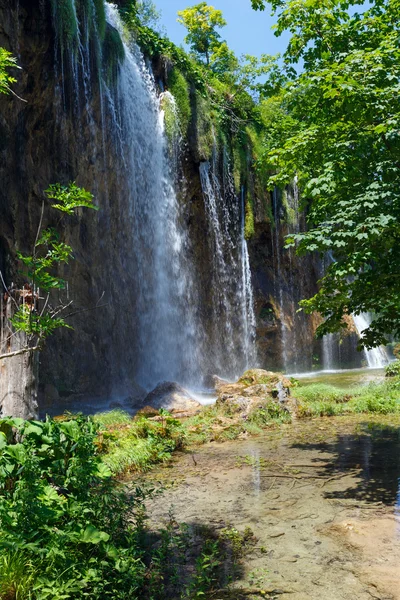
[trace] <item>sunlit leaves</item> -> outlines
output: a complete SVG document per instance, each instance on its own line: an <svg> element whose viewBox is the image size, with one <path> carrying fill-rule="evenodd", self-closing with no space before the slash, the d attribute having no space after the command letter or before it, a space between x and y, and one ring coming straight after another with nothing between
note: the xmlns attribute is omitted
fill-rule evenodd
<svg viewBox="0 0 400 600"><path fill-rule="evenodd" d="M74 182L66 186L57 183L49 186L49 187L45 192L48 198L56 200L56 204L52 204L52 207L70 215L72 215L77 208L84 207L98 210L98 207L93 204L93 195L83 188L78 187Z"/></svg>
<svg viewBox="0 0 400 600"><path fill-rule="evenodd" d="M16 59L9 52L0 46L0 93L6 94L11 92L11 85L16 82L16 79L9 74L9 69L15 68L19 68L16 63Z"/></svg>
<svg viewBox="0 0 400 600"><path fill-rule="evenodd" d="M217 29L225 26L226 22L222 15L222 11L218 10L204 2L200 2L192 7L190 7L178 12L179 17L178 22L185 26L188 32L184 40L199 56L204 58L208 65L210 62L210 55L214 49L217 51L221 43L219 34Z"/></svg>
<svg viewBox="0 0 400 600"><path fill-rule="evenodd" d="M291 236L287 243L296 245L299 253L318 251L328 255L331 263L320 283L320 293L301 304L307 312L319 311L327 319L319 328L320 335L343 328L343 315L368 311L375 312L374 322L364 336L365 344L381 343L388 334L400 335L400 111L398 102L400 79L399 19L400 13L398 1L382 2L378 0L362 14L349 14L347 2L311 0L307 2L292 0L286 2L273 1L272 5L278 15L278 33L286 29L293 33L285 58L287 63L304 60L304 70L285 86L279 97L278 111L267 113L272 125L266 138L263 166L274 172L269 181L271 187L286 185L296 176L301 188L303 205L307 205L309 229L306 233ZM265 112L274 99L264 102Z"/></svg>

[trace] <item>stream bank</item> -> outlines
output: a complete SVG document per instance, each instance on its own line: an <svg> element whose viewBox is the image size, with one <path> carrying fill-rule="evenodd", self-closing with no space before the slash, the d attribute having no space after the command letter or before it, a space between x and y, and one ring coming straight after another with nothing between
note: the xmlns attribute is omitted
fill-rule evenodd
<svg viewBox="0 0 400 600"><path fill-rule="evenodd" d="M236 580L229 583L229 573L224 587L207 593L206 598L255 598L264 597L303 600L371 599L396 600L400 598L400 581L398 567L400 556L399 488L400 456L399 416L373 416L358 415L300 421L263 433L260 437L222 444L212 443L185 454L175 455L172 464L158 467L142 478L144 483L158 483L164 492L148 503L149 529L156 531L174 515L174 520L181 525L218 531L233 528L242 533L250 528L257 539L254 545L247 548L236 574Z"/></svg>

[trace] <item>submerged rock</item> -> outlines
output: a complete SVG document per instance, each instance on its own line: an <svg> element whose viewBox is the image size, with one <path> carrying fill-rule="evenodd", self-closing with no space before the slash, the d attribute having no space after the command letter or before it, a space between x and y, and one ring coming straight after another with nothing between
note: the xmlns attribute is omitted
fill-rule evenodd
<svg viewBox="0 0 400 600"><path fill-rule="evenodd" d="M201 408L201 404L190 396L189 392L175 382L162 382L155 387L145 398L143 402L144 406L159 410L162 409L174 412L185 412L195 410Z"/></svg>

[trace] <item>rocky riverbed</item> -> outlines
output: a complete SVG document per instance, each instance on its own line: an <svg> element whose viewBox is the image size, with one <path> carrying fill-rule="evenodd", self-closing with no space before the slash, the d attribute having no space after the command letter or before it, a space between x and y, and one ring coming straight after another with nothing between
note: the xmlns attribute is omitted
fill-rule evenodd
<svg viewBox="0 0 400 600"><path fill-rule="evenodd" d="M399 418L358 416L314 420L286 425L255 438L221 444L213 443L175 457L173 463L156 469L144 477L144 482L159 485L164 492L148 503L150 530L156 530L173 517L177 524L187 523L189 527L206 527L217 532L231 527L242 533L251 528L254 538L240 559L240 567L227 585L210 593L207 598L257 598L264 597L297 600L341 600L400 599L400 498L399 494L400 456Z"/></svg>

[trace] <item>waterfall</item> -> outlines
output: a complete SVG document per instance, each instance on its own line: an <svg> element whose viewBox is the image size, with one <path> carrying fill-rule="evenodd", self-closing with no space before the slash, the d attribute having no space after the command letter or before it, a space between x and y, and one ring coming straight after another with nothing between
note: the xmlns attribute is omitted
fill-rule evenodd
<svg viewBox="0 0 400 600"><path fill-rule="evenodd" d="M386 351L384 347L380 346L381 347L377 347L369 349L364 348L365 355L369 368L382 368L388 364L389 360ZM355 326L360 337L362 336L363 331L367 329L371 323L371 319L367 313L361 313L357 315L352 315Z"/></svg>
<svg viewBox="0 0 400 600"><path fill-rule="evenodd" d="M200 175L208 227L210 249L212 256L212 335L214 350L214 362L217 372L231 378L237 378L245 369L256 365L255 332L256 323L248 248L244 233L245 216L244 209L244 192L242 191L240 203L235 195L228 157L224 149L222 160L222 188L220 183L217 151L214 147L212 162L203 162L200 166Z"/></svg>
<svg viewBox="0 0 400 600"><path fill-rule="evenodd" d="M241 251L242 273L242 295L241 299L242 311L242 321L244 328L244 346L246 362L246 369L256 366L257 361L256 356L255 342L256 332L256 319L254 309L254 298L251 277L251 272L249 255L247 241L245 237L245 190L242 186L241 195Z"/></svg>
<svg viewBox="0 0 400 600"><path fill-rule="evenodd" d="M130 214L126 215L132 225L132 254L134 263L135 281L127 281L127 285L133 286L136 293L136 306L125 309L137 311L137 340L138 352L137 381L148 390L162 380L176 380L186 385L197 383L199 365L197 332L199 328L194 316L192 292L191 267L184 252L187 245L186 233L181 224L180 209L174 185L174 175L169 161L165 131L164 111L160 109L160 100L157 95L153 78L146 67L136 46L125 44L125 59L121 66L118 81L116 105L119 121L118 133L122 139L122 150L129 193ZM107 5L107 21L123 35L123 29L116 6Z"/></svg>
<svg viewBox="0 0 400 600"><path fill-rule="evenodd" d="M278 206L278 199L277 190L275 187L272 193L274 224L273 234L275 239L275 261L277 288L277 295L279 303L279 317L281 336L283 366L286 373L289 367L288 360L288 333L284 317L283 277L283 271L281 267L281 254L280 231L280 220Z"/></svg>
<svg viewBox="0 0 400 600"><path fill-rule="evenodd" d="M154 79L135 44L125 42L125 58L121 65L114 102L115 136L118 141L128 189L130 211L125 217L131 221L134 281L127 281L134 289L136 298L137 330L138 359L137 381L147 389L164 380L173 380L190 387L200 387L204 376L215 373L225 377L238 377L247 367L255 365L255 319L248 248L244 235L244 197L241 204L235 193L228 152L225 148L220 157L215 147L211 163L205 161L199 166L212 263L207 265L211 288L208 292L212 299L212 315L208 311L208 307L198 306L197 276L195 258L177 189L185 185L179 172L181 139L178 114L173 96L167 91L158 96ZM123 35L123 30L116 7L107 4L107 21Z"/></svg>

